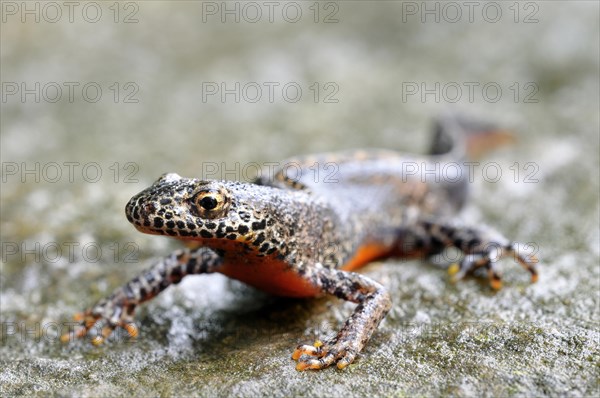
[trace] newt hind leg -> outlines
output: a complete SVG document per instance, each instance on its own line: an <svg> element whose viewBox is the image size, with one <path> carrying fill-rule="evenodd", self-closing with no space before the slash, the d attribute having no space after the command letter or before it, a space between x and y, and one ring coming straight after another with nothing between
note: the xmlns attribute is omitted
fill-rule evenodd
<svg viewBox="0 0 600 398"><path fill-rule="evenodd" d="M450 223L421 220L410 228L403 228L399 235L396 255L406 256L415 253L423 253L429 256L440 253L447 247L455 247L465 255L460 263L451 265L449 271L452 275L454 280L458 280L480 268L486 269L491 287L496 290L502 287L501 274L498 268L498 260L511 256L530 273L532 282L536 282L538 278L537 266L538 260L533 254L524 253L519 247L518 243L511 241L494 231L454 225Z"/></svg>

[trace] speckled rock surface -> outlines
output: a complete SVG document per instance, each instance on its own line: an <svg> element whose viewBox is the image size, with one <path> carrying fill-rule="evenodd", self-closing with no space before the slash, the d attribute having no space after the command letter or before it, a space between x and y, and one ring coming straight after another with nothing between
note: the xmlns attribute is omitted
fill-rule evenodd
<svg viewBox="0 0 600 398"><path fill-rule="evenodd" d="M496 6L475 5L471 16L467 4L427 2L437 15L426 13L422 2L301 2L288 6L275 2L271 23L268 5L256 3L262 17L242 3L228 3L239 15L222 14L221 2L158 2L131 3L97 2L97 6L75 7L70 22L68 8L59 4L61 16L43 3L27 3L38 15L21 15L20 2L4 2L1 32L1 144L2 166L1 215L2 266L1 273L0 395L5 396L414 396L597 396L600 387L599 78L599 10L597 2L498 2ZM514 128L519 143L495 152L477 166L471 202L460 218L474 224L485 222L521 242L535 244L543 263L539 283L530 286L526 273L510 261L504 261L505 288L496 293L474 278L452 285L443 269L427 262L391 260L371 265L363 271L389 288L395 305L359 359L345 371L296 372L290 355L295 345L335 331L354 307L331 297L305 301L274 298L219 275L188 278L139 309L136 319L142 333L132 342L120 330L106 346L94 347L85 340L63 346L57 336L68 329L71 315L93 303L180 244L164 238L140 235L122 215L125 202L164 172L243 179L251 171L248 164L283 160L286 156L347 148L382 147L421 152L427 147L430 118L450 108Z"/></svg>

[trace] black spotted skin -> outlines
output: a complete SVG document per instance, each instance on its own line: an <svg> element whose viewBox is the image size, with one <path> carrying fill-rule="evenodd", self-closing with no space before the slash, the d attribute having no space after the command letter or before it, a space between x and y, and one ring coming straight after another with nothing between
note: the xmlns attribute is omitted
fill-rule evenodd
<svg viewBox="0 0 600 398"><path fill-rule="evenodd" d="M536 258L517 253L516 244L487 229L464 227L448 221L465 203L469 173L463 168L462 178L445 181L430 175L407 173L406 164L426 165L430 171L433 166L452 162L456 164L464 157L465 139L492 131L487 127L446 116L438 122L430 156L405 155L385 150L365 150L290 159L271 177L264 177L252 183L183 178L173 173L165 174L151 186L133 197L126 206L127 219L141 232L167 236L193 243L194 248L178 251L163 259L79 316L80 326L62 340L83 336L96 324L104 325L101 335L94 337L93 342L98 345L118 326L122 326L132 335L138 335L132 316L137 305L155 296L187 275L219 272L274 294L295 297L313 297L326 294L357 303L356 309L337 335L330 340L297 347L291 358L298 361L297 369L321 369L335 363L340 369L353 362L391 307L390 296L383 286L367 277L351 271L375 259L435 254L452 245L466 254L461 263L452 267L457 279L477 268L487 269L492 287L500 288L501 282L496 259L511 255L530 272L534 282L537 278ZM295 175L287 174L293 168Z"/></svg>

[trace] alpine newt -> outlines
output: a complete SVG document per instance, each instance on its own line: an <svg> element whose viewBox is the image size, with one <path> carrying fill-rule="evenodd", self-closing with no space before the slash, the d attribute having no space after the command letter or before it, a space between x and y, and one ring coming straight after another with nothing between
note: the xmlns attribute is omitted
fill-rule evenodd
<svg viewBox="0 0 600 398"><path fill-rule="evenodd" d="M303 298L328 294L358 304L335 338L312 345L298 345L291 358L298 361L297 370L322 369L334 363L341 369L354 361L391 307L390 295L381 284L353 270L374 260L392 257L430 256L452 246L464 254L460 263L451 266L456 280L477 269L486 269L492 288L500 289L501 281L496 260L512 255L530 274L533 282L537 280L535 256L520 253L517 244L488 229L463 226L451 221L466 201L469 176L463 160L477 148L491 147L508 136L486 125L452 117L442 117L436 122L433 142L429 156L408 155L386 150L363 150L288 159L272 176L261 176L251 183L183 178L173 173L163 175L155 183L132 198L125 207L127 219L141 232L168 236L194 244L193 248L178 250L114 291L111 295L76 317L81 323L76 329L62 337L63 341L83 336L97 324L103 326L100 334L91 340L98 345L119 325L133 337L139 333L132 320L135 308L188 275L218 272L276 295ZM443 175L423 170L447 170Z"/></svg>

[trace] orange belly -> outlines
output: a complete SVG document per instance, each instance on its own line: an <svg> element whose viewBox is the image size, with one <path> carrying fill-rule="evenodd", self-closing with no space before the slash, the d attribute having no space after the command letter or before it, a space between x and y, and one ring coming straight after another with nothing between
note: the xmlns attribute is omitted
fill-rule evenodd
<svg viewBox="0 0 600 398"><path fill-rule="evenodd" d="M322 290L312 284L307 278L300 275L292 269L289 265L273 256L257 258L249 258L227 259L222 267L220 267L219 272L231 278L236 279L269 293L280 296L302 298L318 296L322 294ZM355 254L341 269L348 271L354 270L376 259L384 257L389 253L389 248L381 245L370 244L362 247Z"/></svg>
<svg viewBox="0 0 600 398"><path fill-rule="evenodd" d="M340 268L346 271L351 271L361 267L377 259L383 258L389 256L391 251L389 247L382 245L372 243L364 245L359 248L354 256Z"/></svg>
<svg viewBox="0 0 600 398"><path fill-rule="evenodd" d="M219 272L227 276L241 281L271 294L281 296L302 298L319 296L322 292L318 288L311 284L308 280L292 270L288 264L272 256L268 257L257 258L254 260L226 261L222 267L220 267Z"/></svg>

